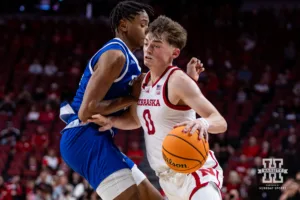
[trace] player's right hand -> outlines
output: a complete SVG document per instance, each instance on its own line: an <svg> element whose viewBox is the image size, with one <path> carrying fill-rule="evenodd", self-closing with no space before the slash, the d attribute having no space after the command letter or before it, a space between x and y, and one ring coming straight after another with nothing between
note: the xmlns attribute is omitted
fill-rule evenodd
<svg viewBox="0 0 300 200"><path fill-rule="evenodd" d="M101 131L105 131L111 129L113 125L110 117L106 117L99 114L95 114L97 115L92 115L88 120L88 122L98 124L100 126L102 126L97 130Z"/></svg>

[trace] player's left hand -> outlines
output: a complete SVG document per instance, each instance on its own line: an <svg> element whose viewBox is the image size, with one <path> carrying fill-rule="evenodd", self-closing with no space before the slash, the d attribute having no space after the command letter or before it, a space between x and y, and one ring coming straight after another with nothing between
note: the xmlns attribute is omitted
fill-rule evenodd
<svg viewBox="0 0 300 200"><path fill-rule="evenodd" d="M111 120L110 117L106 117L99 114L95 114L97 115L92 115L88 120L87 122L98 124L100 126L99 131L105 131L111 129L113 125Z"/></svg>
<svg viewBox="0 0 300 200"><path fill-rule="evenodd" d="M199 75L206 69L203 67L203 63L201 63L201 61L195 57L193 57L189 62L187 65L187 73L193 80L198 81L199 77Z"/></svg>
<svg viewBox="0 0 300 200"><path fill-rule="evenodd" d="M181 126L185 126L184 130L183 128L183 133L186 133L193 134L197 133L197 129L199 132L199 140L203 138L208 141L208 126L202 121L198 119L191 121L187 121L180 123L179 123L174 126L174 128Z"/></svg>
<svg viewBox="0 0 300 200"><path fill-rule="evenodd" d="M143 72L142 74L141 74L137 77L134 79L133 80L131 84L132 84L132 88L131 95L133 97L137 100L139 99L139 96L141 91L142 83L144 79L145 75Z"/></svg>

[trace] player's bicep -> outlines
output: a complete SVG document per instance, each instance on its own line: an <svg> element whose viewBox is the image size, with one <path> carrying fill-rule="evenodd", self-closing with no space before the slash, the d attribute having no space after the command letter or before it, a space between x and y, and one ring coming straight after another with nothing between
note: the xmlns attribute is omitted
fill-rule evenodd
<svg viewBox="0 0 300 200"><path fill-rule="evenodd" d="M88 109L88 104L93 101L98 102L102 100L113 83L119 76L126 61L125 56L122 51L118 50L109 50L101 55L94 68L95 69L90 79L85 92L82 104L78 113L79 117L82 121L86 121L88 117L90 117L91 113Z"/></svg>
<svg viewBox="0 0 300 200"><path fill-rule="evenodd" d="M207 99L202 93L200 89L194 81L190 79L187 75L183 75L177 74L177 77L173 77L173 84L171 84L173 89L175 93L179 98L181 100L187 105L197 112L201 117L207 117L214 113L218 113L217 109L213 106L211 102L207 100Z"/></svg>

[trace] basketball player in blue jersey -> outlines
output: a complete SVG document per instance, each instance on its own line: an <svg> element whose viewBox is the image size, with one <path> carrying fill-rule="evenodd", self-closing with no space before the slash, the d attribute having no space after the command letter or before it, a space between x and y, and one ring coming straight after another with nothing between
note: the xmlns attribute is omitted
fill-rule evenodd
<svg viewBox="0 0 300 200"><path fill-rule="evenodd" d="M141 74L137 59L131 52L143 45L146 30L149 23L149 18L147 13L153 13L152 8L147 5L141 3L130 1L125 1L118 4L113 10L110 17L112 27L115 33L116 37L105 44L89 61L80 82L79 87L73 100L70 104L64 102L61 106L60 117L67 125L62 131L62 136L60 144L61 155L65 162L75 171L85 178L96 191L99 196L104 200L109 200L113 199L120 200L132 200L147 199L151 200L162 199L161 195L150 183L143 174L132 161L120 152L113 142L113 136L116 132L115 129L99 132L99 126L93 123L87 123L87 120L94 114L111 114L116 116L120 115L125 111L119 109L129 106L135 102L135 99L130 96L130 84L134 78ZM108 111L112 104L106 102L114 102L115 98L119 107L114 107L114 111Z"/></svg>
<svg viewBox="0 0 300 200"><path fill-rule="evenodd" d="M137 60L131 52L143 45L146 30L149 22L149 18L147 13L152 14L152 8L148 5L132 1L125 1L118 4L111 13L111 24L116 36L116 37L105 44L89 61L80 82L79 87L73 100L70 104L64 102L61 106L60 117L68 125L61 131L62 135L60 143L60 148L62 157L67 164L75 171L85 178L96 191L99 196L104 200L110 200L114 199L118 200L163 199L159 193L138 169L131 160L122 154L114 144L113 136L117 131L112 129L102 132L98 131L99 126L92 123L86 123L89 117L96 113L107 114L98 106L97 102L124 97L121 104L123 108L134 102L133 98L129 97L130 91L129 83L141 73ZM120 111L112 114L119 115L124 111Z"/></svg>

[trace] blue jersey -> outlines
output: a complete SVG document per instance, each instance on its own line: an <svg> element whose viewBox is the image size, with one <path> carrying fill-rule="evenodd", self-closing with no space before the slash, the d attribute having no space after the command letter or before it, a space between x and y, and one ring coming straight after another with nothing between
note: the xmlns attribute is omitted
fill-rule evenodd
<svg viewBox="0 0 300 200"><path fill-rule="evenodd" d="M90 60L84 72L75 96L71 104L66 102L62 103L60 110L60 118L68 125L61 131L62 135L60 142L60 149L62 157L67 164L75 171L85 178L95 190L104 179L117 171L126 168L131 169L134 164L131 160L121 153L114 143L112 136L116 130L112 129L108 131L100 132L98 130L99 126L93 123L89 123L85 124L81 123L78 117L78 112L80 108L87 85L94 71L94 68L101 55L108 50L119 50L123 52L126 58L126 61L118 78L114 82L103 99L108 100L128 95L130 93L129 89L129 85L133 78L139 75L141 71L137 60L125 44L124 42L117 38L115 38L106 43ZM119 112L114 114L121 114Z"/></svg>
<svg viewBox="0 0 300 200"><path fill-rule="evenodd" d="M67 123L73 121L76 117L81 105L86 88L91 77L94 71L94 68L100 57L103 53L109 50L119 50L123 52L126 58L126 61L120 74L118 78L114 82L111 86L104 98L104 100L108 100L120 97L126 96L130 93L129 89L129 85L130 81L132 81L134 77L140 75L141 71L137 59L122 40L118 38L114 38L105 44L89 61L82 76L80 83L75 96L70 106L65 104L62 105L62 108L68 106L68 110L64 109L67 112L61 111L61 118ZM73 123L72 127L76 126L79 123ZM70 120L70 114L73 115ZM120 114L120 112L117 113Z"/></svg>

